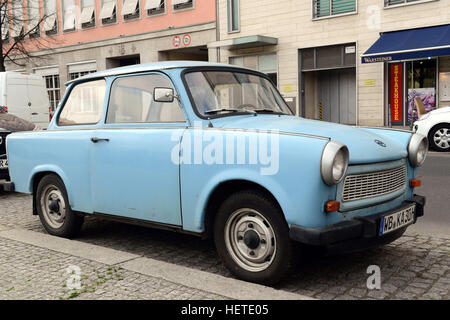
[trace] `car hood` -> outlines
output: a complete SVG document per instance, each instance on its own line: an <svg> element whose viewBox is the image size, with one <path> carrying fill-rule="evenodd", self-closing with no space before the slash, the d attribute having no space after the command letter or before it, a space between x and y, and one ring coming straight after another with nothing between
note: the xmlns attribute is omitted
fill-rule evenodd
<svg viewBox="0 0 450 320"><path fill-rule="evenodd" d="M445 106L447 107L441 107L437 109L435 109L429 112L432 116L433 115L445 113L449 113L450 111L450 106Z"/></svg>
<svg viewBox="0 0 450 320"><path fill-rule="evenodd" d="M400 159L407 157L407 149L404 141L397 141L383 134L381 129L379 134L372 129L367 129L316 120L311 120L293 116L256 115L258 116L235 116L219 118L213 120L213 127L265 130L279 130L280 132L311 135L329 138L332 140L343 143L348 147L350 155L350 164L380 162ZM376 140L383 142L377 144Z"/></svg>

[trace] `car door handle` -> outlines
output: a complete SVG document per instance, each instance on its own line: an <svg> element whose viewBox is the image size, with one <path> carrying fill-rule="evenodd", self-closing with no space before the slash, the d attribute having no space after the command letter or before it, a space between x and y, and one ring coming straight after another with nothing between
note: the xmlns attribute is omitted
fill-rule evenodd
<svg viewBox="0 0 450 320"><path fill-rule="evenodd" d="M100 141L104 141L109 142L109 139L105 138L92 137L91 140L93 143L96 143Z"/></svg>

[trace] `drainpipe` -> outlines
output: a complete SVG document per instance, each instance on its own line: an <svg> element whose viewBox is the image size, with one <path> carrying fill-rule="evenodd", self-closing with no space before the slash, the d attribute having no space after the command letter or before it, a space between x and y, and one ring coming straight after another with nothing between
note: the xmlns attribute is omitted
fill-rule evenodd
<svg viewBox="0 0 450 320"><path fill-rule="evenodd" d="M220 31L219 14L219 0L216 0L216 41L220 41ZM221 47L217 47L216 50L217 58L217 62L221 63L220 48Z"/></svg>

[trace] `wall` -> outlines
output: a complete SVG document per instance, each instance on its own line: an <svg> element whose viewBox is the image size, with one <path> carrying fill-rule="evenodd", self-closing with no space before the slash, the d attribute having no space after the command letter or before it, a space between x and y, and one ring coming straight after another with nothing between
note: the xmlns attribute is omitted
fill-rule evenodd
<svg viewBox="0 0 450 320"><path fill-rule="evenodd" d="M278 44L275 48L278 52L279 74L279 89L287 96L297 95L298 89L298 49L312 47L355 42L357 46L357 57L364 53L379 37L380 32L436 25L450 23L450 0L429 1L400 7L383 9L384 0L357 0L357 13L336 17L324 18L317 20L312 20L312 0L240 0L240 32L228 34L227 29L227 0L219 0L219 18L220 40L251 35L260 35L278 38ZM363 64L357 59L357 84L358 124L380 126L384 124L383 118L384 112L383 69L383 63ZM238 54L221 49L221 62L228 62L228 56ZM365 80L375 80L375 86L365 86ZM293 86L293 92L283 92L284 86Z"/></svg>

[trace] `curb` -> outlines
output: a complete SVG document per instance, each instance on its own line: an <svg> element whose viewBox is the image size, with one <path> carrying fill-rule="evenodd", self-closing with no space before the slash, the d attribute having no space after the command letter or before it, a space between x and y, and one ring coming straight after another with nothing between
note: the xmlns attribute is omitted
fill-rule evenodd
<svg viewBox="0 0 450 320"><path fill-rule="evenodd" d="M0 237L8 239L86 259L108 265L114 265L122 267L123 269L157 278L196 289L216 294L230 299L243 300L316 300L313 298L261 285L247 282L191 268L144 257L126 252L86 243L79 241L71 240L29 230L21 229L11 229L0 225Z"/></svg>

